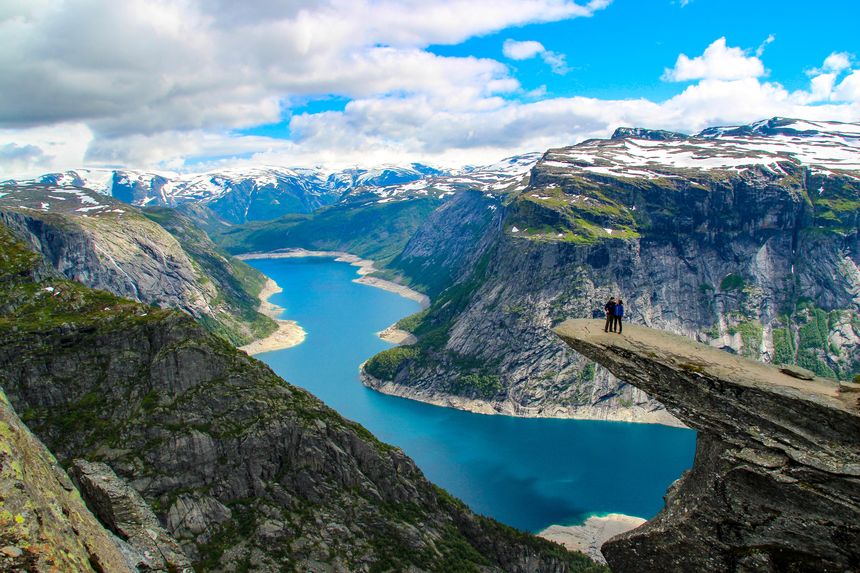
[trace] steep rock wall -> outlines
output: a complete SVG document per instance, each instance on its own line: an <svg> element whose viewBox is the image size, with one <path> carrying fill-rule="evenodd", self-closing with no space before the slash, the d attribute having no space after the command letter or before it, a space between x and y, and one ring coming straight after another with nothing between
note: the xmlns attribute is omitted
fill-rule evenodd
<svg viewBox="0 0 860 573"><path fill-rule="evenodd" d="M672 417L646 394L592 365L553 338L548 329L566 317L601 317L603 303L612 295L624 298L630 321L683 334L758 360L797 363L828 376L848 378L860 369L860 321L856 318L860 303L860 243L856 213L845 212L831 221L830 202L834 194L859 194L855 179L822 176L788 163L780 172L761 168L717 176L641 181L594 175L587 179L543 162L533 170L529 188L506 206L499 202L501 226L487 226L483 240L475 241L470 257L477 262L438 298L413 329L419 338L418 352L401 360L393 375L377 377L371 360L364 380L371 386L395 394L455 407L520 415L576 417L672 423ZM433 235L461 236L455 218L451 226ZM444 242L436 248L443 253L453 250Z"/></svg>
<svg viewBox="0 0 860 573"><path fill-rule="evenodd" d="M606 542L601 549L614 572L681 571L856 571L860 566L860 386L817 378L809 381L792 378L773 367L728 354L684 338L638 326L630 326L622 337L603 333L599 321L570 319L554 330L570 346L656 398L686 424L699 432L694 466L668 490L665 509L646 524Z"/></svg>

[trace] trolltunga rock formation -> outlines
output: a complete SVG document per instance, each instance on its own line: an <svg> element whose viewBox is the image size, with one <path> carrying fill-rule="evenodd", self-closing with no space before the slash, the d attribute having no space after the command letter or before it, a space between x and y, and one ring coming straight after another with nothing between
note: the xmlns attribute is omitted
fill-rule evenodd
<svg viewBox="0 0 860 573"><path fill-rule="evenodd" d="M607 541L601 550L616 573L658 571L860 571L860 413L856 388L819 378L800 380L772 367L693 342L682 337L634 325L626 325L622 335L603 332L600 320L568 320L554 330L572 348L609 369L613 374L650 394L698 434L694 465L667 491L665 508L645 525Z"/></svg>

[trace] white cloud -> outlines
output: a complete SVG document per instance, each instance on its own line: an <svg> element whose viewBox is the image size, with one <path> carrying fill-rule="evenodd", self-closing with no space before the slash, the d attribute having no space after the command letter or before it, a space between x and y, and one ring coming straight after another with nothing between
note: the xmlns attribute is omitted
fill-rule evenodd
<svg viewBox="0 0 860 573"><path fill-rule="evenodd" d="M851 58L850 54L843 52L834 52L826 58L823 64L823 69L830 72L840 72L848 69L851 65Z"/></svg>
<svg viewBox="0 0 860 573"><path fill-rule="evenodd" d="M826 101L856 101L860 99L852 87L856 80L852 78L851 67L852 55L844 52L834 52L827 57L820 68L812 69L806 72L810 77L810 91L800 91L793 95L796 100L803 103L812 103ZM845 72L849 74L837 87L838 80Z"/></svg>
<svg viewBox="0 0 860 573"><path fill-rule="evenodd" d="M87 122L99 136L159 132L171 129L189 130L243 127L278 120L281 103L294 96L336 94L354 98L394 92L431 92L438 97L448 97L464 89L474 92L486 91L486 86L508 90L513 84L504 65L492 60L435 56L423 49L432 44L451 44L513 26L587 16L609 3L603 0L581 5L572 0L369 0L255 0L238 5L224 0L124 0L95 0L41 1L40 11L18 0L3 8L0 31L5 47L0 53L0 77L4 77L4 89L0 93L0 127L27 126L76 121Z"/></svg>
<svg viewBox="0 0 860 573"><path fill-rule="evenodd" d="M514 60L523 60L532 58L546 51L545 47L540 42L534 41L518 41L511 39L506 39L503 45L503 54L507 57Z"/></svg>
<svg viewBox="0 0 860 573"><path fill-rule="evenodd" d="M703 55L691 58L684 54L679 55L673 68L665 70L663 78L668 81L712 80L735 80L761 77L765 72L763 64L757 56L750 56L741 48L727 46L726 38L722 37L715 41L705 49Z"/></svg>
<svg viewBox="0 0 860 573"><path fill-rule="evenodd" d="M539 56L551 68L554 73L562 75L567 73L569 69L566 62L566 57L562 54L547 50L540 42L534 41L518 41L511 39L506 39L503 45L503 54L510 59L519 61L533 58Z"/></svg>
<svg viewBox="0 0 860 573"><path fill-rule="evenodd" d="M0 180L12 177L31 176L51 171L58 171L84 165L86 151L93 138L92 132L86 125L79 123L65 123L55 125L38 127L21 130L0 130L0 148L7 150L6 154L0 153Z"/></svg>
<svg viewBox="0 0 860 573"><path fill-rule="evenodd" d="M761 58L765 51L766 47L775 41L775 35L771 34L760 44L755 53L758 58Z"/></svg>
<svg viewBox="0 0 860 573"><path fill-rule="evenodd" d="M609 100L582 97L548 98L545 86L525 93L504 63L490 59L439 56L423 48L432 43L450 42L529 22L591 14L607 2L582 5L562 0L444 0L440 2L377 0L296 0L285 11L280 0L258 0L239 5L227 0L200 0L109 3L97 0L72 0L46 3L39 10L0 20L0 33L9 49L0 50L0 73L5 80L0 101L0 178L83 166L200 169L199 158L223 158L215 163L261 163L285 165L347 165L419 160L451 165L490 162L514 153L572 144L587 138L608 136L620 124L694 132L710 125L746 122L776 115L813 119L860 120L860 70L852 70L852 56L836 52L811 73L809 89L790 92L777 82L765 81L763 61L718 39L696 58L681 55L665 79L693 82L662 103L641 99ZM294 115L290 120L290 140L238 135L235 129L278 120L292 101L338 93L350 99L342 111ZM537 42L516 42L551 64L554 54ZM554 65L567 68L562 58Z"/></svg>
<svg viewBox="0 0 860 573"><path fill-rule="evenodd" d="M841 82L832 95L832 99L836 101L852 101L856 104L860 105L860 70L854 70L847 76Z"/></svg>

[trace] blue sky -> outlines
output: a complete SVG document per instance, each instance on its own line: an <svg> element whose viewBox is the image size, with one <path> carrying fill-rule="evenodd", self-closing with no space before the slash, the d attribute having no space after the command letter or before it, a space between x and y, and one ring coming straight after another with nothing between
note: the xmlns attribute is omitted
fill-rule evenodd
<svg viewBox="0 0 860 573"><path fill-rule="evenodd" d="M0 177L85 166L194 171L224 164L348 165L423 161L448 165L494 161L504 156L608 135L619 124L692 131L714 124L741 123L776 115L848 121L860 121L859 4L845 1L611 0L249 0L240 4L203 0L149 3L144 0L10 0L0 7L0 71L9 87L0 94Z"/></svg>

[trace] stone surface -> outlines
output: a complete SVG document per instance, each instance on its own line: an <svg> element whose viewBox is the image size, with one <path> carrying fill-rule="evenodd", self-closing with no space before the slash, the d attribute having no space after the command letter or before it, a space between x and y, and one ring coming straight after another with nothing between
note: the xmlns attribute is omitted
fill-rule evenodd
<svg viewBox="0 0 860 573"><path fill-rule="evenodd" d="M811 371L801 367L792 365L784 366L779 369L782 373L793 377L804 380L814 380L815 376L815 373Z"/></svg>
<svg viewBox="0 0 860 573"><path fill-rule="evenodd" d="M170 573L192 573L191 561L185 556L178 544L163 528L149 506L138 492L117 476L107 464L77 459L72 464L70 472L88 506L105 526L129 544L135 550L138 569L148 571Z"/></svg>
<svg viewBox="0 0 860 573"><path fill-rule="evenodd" d="M579 352L658 399L678 418L699 432L694 467L670 487L662 513L639 528L604 543L602 550L613 572L680 571L852 571L860 570L860 416L855 397L841 392L836 382L818 378L808 382L782 374L778 369L690 341L682 337L634 325L625 327L623 335L603 333L601 321L569 319L554 330L563 340Z"/></svg>
<svg viewBox="0 0 860 573"><path fill-rule="evenodd" d="M256 294L262 287L265 279L260 273L221 251L189 219L174 211L165 209L144 211L88 190L46 186L3 186L4 192L0 200L0 222L12 230L42 256L41 274L58 273L66 278L143 303L182 310L238 345L275 330L275 323L255 311L257 304Z"/></svg>
<svg viewBox="0 0 860 573"><path fill-rule="evenodd" d="M45 447L21 421L0 389L0 547L0 571L20 571L52 573L57 571L131 573L136 571L125 559L116 539L108 532L88 510L68 476Z"/></svg>

